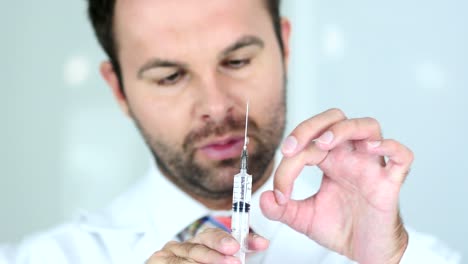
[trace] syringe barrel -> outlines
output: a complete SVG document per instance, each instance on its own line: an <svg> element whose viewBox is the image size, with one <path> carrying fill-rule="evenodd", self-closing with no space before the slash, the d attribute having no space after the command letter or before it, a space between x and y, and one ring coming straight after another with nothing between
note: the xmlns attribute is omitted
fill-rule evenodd
<svg viewBox="0 0 468 264"><path fill-rule="evenodd" d="M236 254L241 260L243 264L246 250L247 252L247 240L249 232L249 215L251 199L252 185L252 176L248 174L242 169L240 173L234 176L233 197L232 219L231 226L232 234L234 238L238 241L241 247L240 251Z"/></svg>

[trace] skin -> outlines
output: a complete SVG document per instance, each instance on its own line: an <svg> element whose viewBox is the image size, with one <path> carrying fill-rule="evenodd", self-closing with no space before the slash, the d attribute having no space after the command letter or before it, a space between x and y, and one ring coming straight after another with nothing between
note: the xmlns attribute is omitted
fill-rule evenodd
<svg viewBox="0 0 468 264"><path fill-rule="evenodd" d="M265 216L273 220L281 221L326 247L361 263L399 263L408 242L408 236L399 214L398 202L399 192L413 159L413 154L409 149L394 140L382 138L380 126L376 120L369 118L347 119L342 111L334 108L305 121L295 128L283 145L282 150L284 156L274 176L274 190L262 194L260 205ZM323 172L323 179L319 191L306 199L298 201L289 199L294 181L304 166L318 166ZM287 146L288 141L297 142L295 147ZM383 156L388 157L388 162L384 161Z"/></svg>
<svg viewBox="0 0 468 264"><path fill-rule="evenodd" d="M210 123L221 124L229 118L237 120L243 117L246 100L250 100L250 119L260 130L253 132L249 153L257 152L261 143L254 133L262 133L260 129L271 125L272 106L278 107L274 112L279 115L278 126L284 125L281 106L284 102L284 75L289 52L289 21L282 19L282 39L286 52L282 55L267 11L260 0L209 0L203 2L203 13L197 1L167 0L118 0L115 11L115 31L118 47L118 58L122 68L125 96L122 91L110 62L103 62L101 72L121 107L137 124L154 153L169 145L175 153L182 150L188 131L200 131ZM398 203L399 191L413 159L411 151L397 141L382 138L380 127L376 120L369 118L348 119L339 109L332 109L306 120L297 126L282 145L283 157L277 171L272 171L274 161L270 160L252 188L256 191L273 172L275 189L262 194L260 207L267 218L283 222L326 247L360 263L398 263L406 247L408 238L399 215ZM232 256L239 248L239 244L226 232L216 229L206 231L184 243L170 242L151 256L147 263L240 263ZM215 192L232 187L232 177L239 169L235 166L223 166L196 148L219 135L211 135L195 141L192 149L194 162L208 171L206 186ZM304 166L317 166L325 173L320 191L301 202L289 199L294 186L294 181ZM163 173L183 190L210 209L228 209L231 205L231 197L213 197L201 191L194 191L172 173L177 170L170 166ZM224 51L245 36L255 36L263 42L262 48L254 45L226 55ZM249 249L264 250L269 247L266 239L257 236L249 238ZM163 84L174 79L174 69L185 68L187 73L168 89ZM246 56L253 59L249 66L233 69L231 64ZM235 125L232 130L222 132L233 136L243 135ZM156 58L159 66L169 61L173 63L164 67L145 67L154 64ZM276 145L274 137L269 142Z"/></svg>
<svg viewBox="0 0 468 264"><path fill-rule="evenodd" d="M253 190L258 189L272 173L274 152L281 139L284 125L284 63L268 14L260 0L252 11L243 6L229 5L227 0L207 2L203 17L193 10L199 9L199 4L176 1L134 1L122 0L117 2L115 13L115 32L118 48L118 57L122 68L125 97L121 92L117 79L109 63L104 64L100 71L112 88L114 94L124 111L130 115L137 124L153 152L157 156L161 171L175 184L194 198L212 209L230 209L232 200L232 176L239 171L239 150L232 158L220 161L211 159L201 150L208 144L228 138L243 138L245 103L250 100L249 127L249 142L248 149L253 165L249 168L254 176ZM259 160L264 160L262 153L270 153L271 158L266 159L262 168L255 168ZM288 31L289 24L286 20L283 24L285 35ZM262 19L257 19L257 14L261 15Z"/></svg>

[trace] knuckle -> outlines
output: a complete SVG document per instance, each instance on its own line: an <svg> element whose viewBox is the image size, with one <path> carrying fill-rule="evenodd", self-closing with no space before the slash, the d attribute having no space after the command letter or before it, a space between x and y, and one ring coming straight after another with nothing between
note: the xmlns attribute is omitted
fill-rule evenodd
<svg viewBox="0 0 468 264"><path fill-rule="evenodd" d="M373 117L364 117L363 119L370 123L376 124L380 123Z"/></svg>
<svg viewBox="0 0 468 264"><path fill-rule="evenodd" d="M312 156L307 154L309 153L302 151L304 152L301 152L298 156L297 154L297 159L299 159L301 164L306 164L310 162L311 157L309 156Z"/></svg>
<svg viewBox="0 0 468 264"><path fill-rule="evenodd" d="M351 131L357 130L360 128L361 124L360 120L356 119L346 119L339 122L338 122L328 129L331 131L336 135L338 135L342 133L348 133Z"/></svg>
<svg viewBox="0 0 468 264"><path fill-rule="evenodd" d="M310 132L311 131L315 131L313 130L317 128L314 126L314 122L312 122L313 118L311 118L303 121L296 126L294 130L290 133L290 135L296 137L297 140L300 141L307 136Z"/></svg>
<svg viewBox="0 0 468 264"><path fill-rule="evenodd" d="M195 244L201 244L209 246L212 245L223 238L225 236L230 235L230 234L223 230L219 228L208 228L202 231L194 237L186 242L189 242Z"/></svg>
<svg viewBox="0 0 468 264"><path fill-rule="evenodd" d="M411 164L414 160L414 152L406 146L394 139L389 139L387 140L389 145L392 150L397 152L402 159L403 162L406 163Z"/></svg>
<svg viewBox="0 0 468 264"><path fill-rule="evenodd" d="M208 251L207 247L201 244L195 243L185 243L184 246L188 256L192 256L196 255L196 252L204 252Z"/></svg>
<svg viewBox="0 0 468 264"><path fill-rule="evenodd" d="M208 228L204 230L199 233L196 237L198 240L200 237L204 237L208 236L210 237L215 235L219 233L220 233L221 230L217 228Z"/></svg>
<svg viewBox="0 0 468 264"><path fill-rule="evenodd" d="M388 145L393 151L397 148L398 144L398 142L396 140L392 139L386 139L386 141Z"/></svg>
<svg viewBox="0 0 468 264"><path fill-rule="evenodd" d="M338 124L339 129L355 129L359 128L360 122L360 120L358 119L346 119L348 120L344 120Z"/></svg>
<svg viewBox="0 0 468 264"><path fill-rule="evenodd" d="M370 127L373 131L378 131L380 134L381 128L380 122L375 118L373 117L364 117L366 118L362 118L362 122L361 125Z"/></svg>
<svg viewBox="0 0 468 264"><path fill-rule="evenodd" d="M200 245L196 243L186 242L187 243L183 243L182 245L184 249L184 251L186 251L188 253L192 252L196 247L198 245Z"/></svg>
<svg viewBox="0 0 468 264"><path fill-rule="evenodd" d="M368 122L372 125L379 129L380 129L380 123L376 118L372 117L366 117L367 122Z"/></svg>
<svg viewBox="0 0 468 264"><path fill-rule="evenodd" d="M176 256L174 256L172 257L167 259L165 263L168 264L173 264L190 263L195 263L193 262L186 262L188 261L184 258Z"/></svg>
<svg viewBox="0 0 468 264"><path fill-rule="evenodd" d="M319 116L322 116L322 118L325 118L330 121L334 121L332 122L335 123L348 119L347 118L343 111L337 108L332 108L320 114L303 121L295 128L291 134L299 137L304 136L312 131L318 130L317 129L317 120L320 120Z"/></svg>
<svg viewBox="0 0 468 264"><path fill-rule="evenodd" d="M346 117L345 113L340 109L338 108L332 108L326 111L330 113L331 113L341 119L345 119Z"/></svg>
<svg viewBox="0 0 468 264"><path fill-rule="evenodd" d="M175 246L180 244L179 242L175 241L170 241L168 242L164 245L163 250L165 249L169 249L174 247Z"/></svg>
<svg viewBox="0 0 468 264"><path fill-rule="evenodd" d="M152 254L151 259L157 258L166 257L170 255L169 252L163 251L165 250L159 250L161 251L156 251L156 252Z"/></svg>
<svg viewBox="0 0 468 264"><path fill-rule="evenodd" d="M200 233L202 233L206 234L215 233L219 231L219 229L217 228L207 228Z"/></svg>
<svg viewBox="0 0 468 264"><path fill-rule="evenodd" d="M312 120L312 118L301 122L293 132L295 134L300 134L301 132L308 131L313 128L311 120Z"/></svg>
<svg viewBox="0 0 468 264"><path fill-rule="evenodd" d="M407 148L406 147L407 155L407 156L409 163L412 163L414 160L414 153L411 149Z"/></svg>
<svg viewBox="0 0 468 264"><path fill-rule="evenodd" d="M157 251L151 255L145 263L146 264L151 264L162 263L160 262L174 255L172 253L162 250L158 251Z"/></svg>

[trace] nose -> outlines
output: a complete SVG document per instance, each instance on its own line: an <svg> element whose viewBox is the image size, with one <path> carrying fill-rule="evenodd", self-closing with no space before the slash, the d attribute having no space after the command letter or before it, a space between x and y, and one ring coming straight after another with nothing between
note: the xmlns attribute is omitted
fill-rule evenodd
<svg viewBox="0 0 468 264"><path fill-rule="evenodd" d="M203 79L200 83L199 91L198 96L197 113L197 117L201 119L201 121L206 122L212 121L216 123L221 122L231 115L233 111L234 105L234 100L230 94L227 86L223 86L223 83L215 76L211 76Z"/></svg>

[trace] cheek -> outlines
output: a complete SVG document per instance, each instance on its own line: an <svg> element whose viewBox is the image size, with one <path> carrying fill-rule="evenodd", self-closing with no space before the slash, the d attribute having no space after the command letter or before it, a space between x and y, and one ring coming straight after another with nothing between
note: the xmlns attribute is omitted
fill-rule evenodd
<svg viewBox="0 0 468 264"><path fill-rule="evenodd" d="M258 105L262 107L264 111L270 111L277 108L277 105L282 103L284 99L284 74L282 68L274 65L265 68L268 70L262 71L255 80L253 98Z"/></svg>
<svg viewBox="0 0 468 264"><path fill-rule="evenodd" d="M282 81L276 80L276 77L274 81L270 78L271 79L264 79L263 83L258 83L257 88L259 88L255 91L255 95L252 95L250 101L250 105L252 112L252 117L259 127L260 130L266 129L270 129L274 126L279 125L275 129L280 127L281 122L283 122L284 116L284 110L283 105L284 98L283 94Z"/></svg>
<svg viewBox="0 0 468 264"><path fill-rule="evenodd" d="M143 129L151 138L153 140L168 142L172 144L180 144L187 133L189 125L188 110L184 108L184 104L178 104L173 100L157 98L153 97L149 94L144 95L129 97L129 103L133 118L135 118Z"/></svg>

